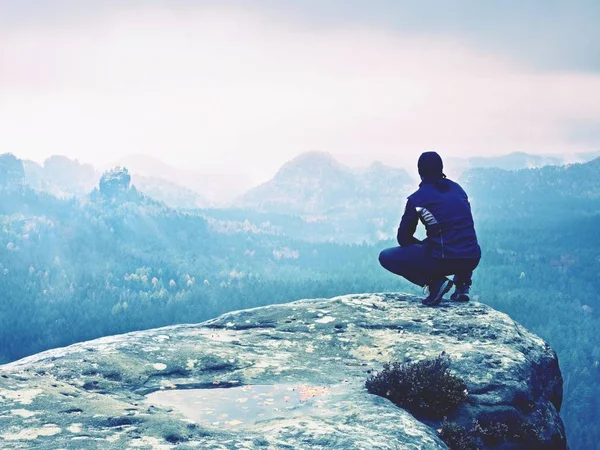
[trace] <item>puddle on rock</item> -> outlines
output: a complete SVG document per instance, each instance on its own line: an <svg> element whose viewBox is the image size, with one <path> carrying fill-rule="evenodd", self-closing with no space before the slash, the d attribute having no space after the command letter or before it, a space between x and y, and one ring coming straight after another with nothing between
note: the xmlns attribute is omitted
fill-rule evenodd
<svg viewBox="0 0 600 450"><path fill-rule="evenodd" d="M341 386L288 385L281 384L277 385L252 385L230 388L162 390L147 395L147 402L158 407L176 410L198 424L209 425L230 428L241 428L255 425L258 422L279 417L287 418L296 416L317 414L325 412L323 407L325 397L332 394L332 390L339 391Z"/></svg>

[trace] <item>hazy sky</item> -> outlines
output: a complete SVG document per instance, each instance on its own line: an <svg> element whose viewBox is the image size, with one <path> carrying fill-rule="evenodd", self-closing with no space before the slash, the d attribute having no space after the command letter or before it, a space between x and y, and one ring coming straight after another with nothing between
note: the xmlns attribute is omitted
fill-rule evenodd
<svg viewBox="0 0 600 450"><path fill-rule="evenodd" d="M283 162L307 150L324 150L350 165L364 165L375 159L394 165L413 164L420 151L436 149L443 155L494 155L516 151L569 154L600 149L600 2L596 0L563 1L401 0L258 0L254 1L0 0L0 151L40 161L54 153L101 165L129 154L147 154L180 167L206 172L241 172L258 182L270 177Z"/></svg>

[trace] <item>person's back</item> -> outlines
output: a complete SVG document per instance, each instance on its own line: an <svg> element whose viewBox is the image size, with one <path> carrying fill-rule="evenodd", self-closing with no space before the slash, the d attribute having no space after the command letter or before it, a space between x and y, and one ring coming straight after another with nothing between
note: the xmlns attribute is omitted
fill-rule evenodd
<svg viewBox="0 0 600 450"><path fill-rule="evenodd" d="M436 152L426 152L421 155L418 162L419 175L422 181L418 190L408 197L405 210L398 231L397 239L400 246L382 251L379 258L381 265L388 270L418 285L429 287L430 294L422 303L432 306L439 304L445 293L449 291L453 284L445 275L454 275L455 291L451 298L460 301L468 301L472 273L479 263L481 253L476 234L470 205L467 195L460 185L446 178L443 172L443 162ZM419 220L425 225L427 232L427 240L421 241L413 237Z"/></svg>
<svg viewBox="0 0 600 450"><path fill-rule="evenodd" d="M408 202L415 210L422 223L426 226L427 234L427 244L431 251L431 257L446 259L480 258L481 252L478 243L469 201L467 195L460 185L445 178L434 180L424 179L417 191L408 197ZM414 230L407 229L400 232L413 236Z"/></svg>

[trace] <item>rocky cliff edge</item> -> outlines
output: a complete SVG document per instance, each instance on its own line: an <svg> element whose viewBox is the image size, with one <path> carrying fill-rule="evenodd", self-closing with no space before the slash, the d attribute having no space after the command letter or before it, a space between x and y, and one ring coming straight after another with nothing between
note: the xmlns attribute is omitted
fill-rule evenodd
<svg viewBox="0 0 600 450"><path fill-rule="evenodd" d="M230 313L199 325L181 325L103 338L41 353L0 367L0 448L71 449L150 449L191 448L214 449L447 449L438 434L440 422L419 420L386 399L367 393L364 382L387 362L434 358L444 352L451 357L453 374L465 380L468 390L468 400L448 420L468 428L476 424L527 423L535 431L540 448L566 449L565 431L558 414L562 397L562 380L556 355L544 341L513 321L510 317L480 303L446 304L438 308L423 307L415 296L400 294L364 294L302 301ZM527 448L508 437L497 448Z"/></svg>

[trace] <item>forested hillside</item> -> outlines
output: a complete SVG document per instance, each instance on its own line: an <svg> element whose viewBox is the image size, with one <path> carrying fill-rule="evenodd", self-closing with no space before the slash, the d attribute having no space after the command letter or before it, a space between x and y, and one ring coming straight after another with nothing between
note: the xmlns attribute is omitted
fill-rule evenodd
<svg viewBox="0 0 600 450"><path fill-rule="evenodd" d="M377 256L374 247L312 243L292 238L293 229L266 234L247 220L247 228L228 230L211 229L201 216L177 211L147 197L131 186L128 171L121 169L105 174L98 187L84 201L59 199L50 195L34 191L23 183L19 162L11 161L14 177L5 177L0 192L0 225L0 290L3 294L0 304L0 360L7 361L46 349L100 336L182 322L198 322L230 310L307 297L335 295L344 286L343 292L372 291L393 288L394 282L373 263ZM356 277L357 270L364 275L363 279Z"/></svg>

